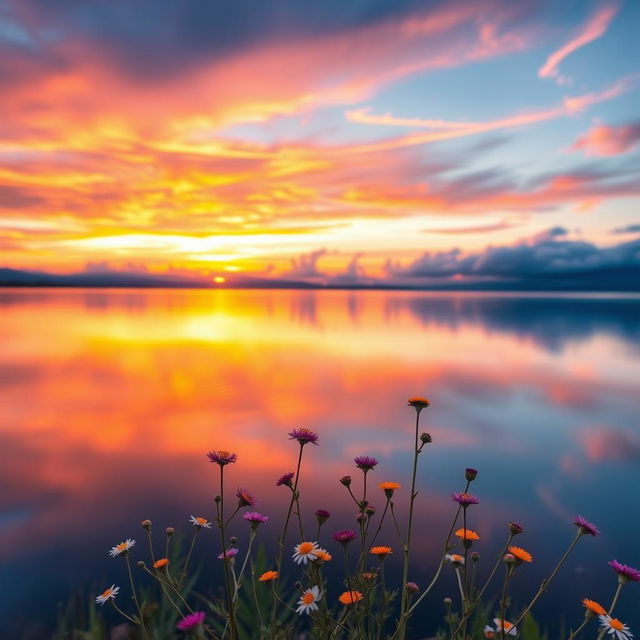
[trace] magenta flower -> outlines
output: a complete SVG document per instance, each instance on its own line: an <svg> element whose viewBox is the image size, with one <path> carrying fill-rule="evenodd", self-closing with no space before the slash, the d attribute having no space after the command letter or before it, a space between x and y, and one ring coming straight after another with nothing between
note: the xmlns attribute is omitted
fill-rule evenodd
<svg viewBox="0 0 640 640"><path fill-rule="evenodd" d="M509 529L512 536L514 536L523 533L524 529L523 525L517 522L509 522Z"/></svg>
<svg viewBox="0 0 640 640"><path fill-rule="evenodd" d="M218 555L218 559L232 558L239 553L239 549L235 548L236 547L232 547Z"/></svg>
<svg viewBox="0 0 640 640"><path fill-rule="evenodd" d="M231 463L235 463L237 460L237 454L222 450L218 450L216 451L210 451L207 455L211 462L215 463L221 466Z"/></svg>
<svg viewBox="0 0 640 640"><path fill-rule="evenodd" d="M466 468L465 471L465 478L467 481L472 482L477 476L478 472L476 469L472 468Z"/></svg>
<svg viewBox="0 0 640 640"><path fill-rule="evenodd" d="M354 461L357 467L365 472L365 473L374 468L378 464L378 460L376 458L368 456L357 456Z"/></svg>
<svg viewBox="0 0 640 640"><path fill-rule="evenodd" d="M454 493L451 497L452 501L456 502L465 508L472 504L478 504L480 499L476 496L466 493Z"/></svg>
<svg viewBox="0 0 640 640"><path fill-rule="evenodd" d="M620 582L624 582L631 581L640 583L640 570L618 562L617 560L613 560L608 563L618 574Z"/></svg>
<svg viewBox="0 0 640 640"><path fill-rule="evenodd" d="M414 582L409 581L411 582L407 582L405 586L406 590L410 593L417 593L419 590L419 586Z"/></svg>
<svg viewBox="0 0 640 640"><path fill-rule="evenodd" d="M583 517L579 515L577 515L573 522L580 530L581 535L589 534L595 537L600 533L599 529L594 525Z"/></svg>
<svg viewBox="0 0 640 640"><path fill-rule="evenodd" d="M267 522L269 518L257 512L246 512L242 517L246 520L250 522L256 528L259 524Z"/></svg>
<svg viewBox="0 0 640 640"><path fill-rule="evenodd" d="M289 439L296 439L303 446L308 443L311 443L317 446L319 435L307 428L296 428L289 432Z"/></svg>
<svg viewBox="0 0 640 640"><path fill-rule="evenodd" d="M238 487L236 494L238 501L238 506L240 507L251 506L255 506L256 500L254 496L244 489Z"/></svg>
<svg viewBox="0 0 640 640"><path fill-rule="evenodd" d="M350 475L345 475L339 479L339 482L345 486L345 487L349 487L351 485L352 479Z"/></svg>
<svg viewBox="0 0 640 640"><path fill-rule="evenodd" d="M183 618L177 623L176 628L183 631L189 631L195 629L203 623L205 616L205 612L195 612L188 615Z"/></svg>
<svg viewBox="0 0 640 640"><path fill-rule="evenodd" d="M291 487L292 485L292 481L295 475L294 472L289 472L279 477L276 483L276 486L280 486L285 485Z"/></svg>
<svg viewBox="0 0 640 640"><path fill-rule="evenodd" d="M338 542L344 546L346 546L351 542L357 538L356 532L352 530L341 530L333 534L332 539L337 542Z"/></svg>

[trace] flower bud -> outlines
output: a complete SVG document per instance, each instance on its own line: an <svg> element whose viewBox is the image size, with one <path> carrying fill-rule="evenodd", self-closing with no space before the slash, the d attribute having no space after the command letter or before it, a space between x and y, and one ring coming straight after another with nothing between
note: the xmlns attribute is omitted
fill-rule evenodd
<svg viewBox="0 0 640 640"><path fill-rule="evenodd" d="M470 468L466 468L465 471L465 478L468 482L472 482L477 476L478 471L476 469Z"/></svg>
<svg viewBox="0 0 640 640"><path fill-rule="evenodd" d="M351 477L350 475L346 475L339 479L341 485L342 483L345 487L349 487L351 484Z"/></svg>
<svg viewBox="0 0 640 640"><path fill-rule="evenodd" d="M151 520L146 519L142 521L141 525L144 529L149 530L151 529L152 524Z"/></svg>
<svg viewBox="0 0 640 640"><path fill-rule="evenodd" d="M509 529L512 536L518 535L524 531L524 527L520 524L516 522L509 522Z"/></svg>
<svg viewBox="0 0 640 640"><path fill-rule="evenodd" d="M432 442L432 439L430 434L426 432L422 432L420 436L420 439L423 444L427 444Z"/></svg>
<svg viewBox="0 0 640 640"><path fill-rule="evenodd" d="M140 568L143 568L145 565L144 561L139 561L135 564Z"/></svg>
<svg viewBox="0 0 640 640"><path fill-rule="evenodd" d="M407 582L405 586L407 592L412 593L417 593L419 590L419 586L414 582Z"/></svg>
<svg viewBox="0 0 640 640"><path fill-rule="evenodd" d="M365 511L366 515L371 516L375 514L376 510L376 508L372 505L367 505L365 509Z"/></svg>
<svg viewBox="0 0 640 640"><path fill-rule="evenodd" d="M315 513L317 520L320 525L324 524L329 518L331 514L327 511L323 509L318 509Z"/></svg>
<svg viewBox="0 0 640 640"><path fill-rule="evenodd" d="M214 501L217 505L218 504L221 502L221 497L220 495L216 495L214 499Z"/></svg>
<svg viewBox="0 0 640 640"><path fill-rule="evenodd" d="M167 527L165 530L165 532L168 537L172 536L175 532L175 531L174 527Z"/></svg>
<svg viewBox="0 0 640 640"><path fill-rule="evenodd" d="M237 537L235 536L231 536L229 540L230 544L233 545L237 544Z"/></svg>
<svg viewBox="0 0 640 640"><path fill-rule="evenodd" d="M471 558L473 562L478 562L480 558L480 554L477 552L475 551L471 553Z"/></svg>
<svg viewBox="0 0 640 640"><path fill-rule="evenodd" d="M510 553L508 553L503 556L503 560L507 565L511 565L515 564L516 559L514 555Z"/></svg>
<svg viewBox="0 0 640 640"><path fill-rule="evenodd" d="M450 607L452 604L452 599L449 597L445 597L443 601L445 605L445 606Z"/></svg>

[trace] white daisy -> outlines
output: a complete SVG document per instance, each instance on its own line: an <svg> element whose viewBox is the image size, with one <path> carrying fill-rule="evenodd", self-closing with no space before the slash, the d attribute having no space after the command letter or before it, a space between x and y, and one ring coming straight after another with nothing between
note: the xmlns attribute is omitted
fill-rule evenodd
<svg viewBox="0 0 640 640"><path fill-rule="evenodd" d="M198 517L190 516L190 523L199 528L211 528L211 522L209 522L206 518L202 517Z"/></svg>
<svg viewBox="0 0 640 640"><path fill-rule="evenodd" d="M118 593L120 588L114 585L110 586L112 587L106 589L103 593L96 597L96 603L102 605L110 599L114 599Z"/></svg>
<svg viewBox="0 0 640 640"><path fill-rule="evenodd" d="M500 618L494 618L493 620L495 627L495 629L489 626L485 626L484 633L485 637L489 638L493 638L495 633L502 633L502 624ZM517 635L517 627L510 622L506 620L504 622L504 630L506 635L515 636Z"/></svg>
<svg viewBox="0 0 640 640"><path fill-rule="evenodd" d="M299 614L306 613L308 616L311 611L318 610L317 602L322 599L322 592L320 591L318 586L313 586L302 593L302 595L298 602L299 607L295 610Z"/></svg>
<svg viewBox="0 0 640 640"><path fill-rule="evenodd" d="M122 554L126 554L135 544L135 540L127 539L127 540L111 548L109 555L114 558Z"/></svg>
<svg viewBox="0 0 640 640"><path fill-rule="evenodd" d="M304 563L306 565L309 559L313 561L316 557L316 553L319 549L317 542L302 542L295 546L294 549L293 560L298 564Z"/></svg>
<svg viewBox="0 0 640 640"><path fill-rule="evenodd" d="M445 557L445 561L449 563L453 564L457 566L464 565L465 561L464 557L462 555L456 554L446 554Z"/></svg>
<svg viewBox="0 0 640 640"><path fill-rule="evenodd" d="M606 629L606 633L612 635L618 640L629 640L633 638L633 635L630 631L628 626L619 620L608 615L599 615L600 622L603 629Z"/></svg>

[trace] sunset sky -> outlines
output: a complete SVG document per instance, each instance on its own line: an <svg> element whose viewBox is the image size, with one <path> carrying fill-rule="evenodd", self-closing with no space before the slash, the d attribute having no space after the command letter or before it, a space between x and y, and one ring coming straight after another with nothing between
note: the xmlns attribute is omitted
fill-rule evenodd
<svg viewBox="0 0 640 640"><path fill-rule="evenodd" d="M115 0L7 0L0 3L0 266L60 272L113 270L204 273L233 279L234 274L343 280L455 277L640 266L640 46L640 2L615 0L559 2L496 0L453 1L381 0L161 0L130 2Z"/></svg>

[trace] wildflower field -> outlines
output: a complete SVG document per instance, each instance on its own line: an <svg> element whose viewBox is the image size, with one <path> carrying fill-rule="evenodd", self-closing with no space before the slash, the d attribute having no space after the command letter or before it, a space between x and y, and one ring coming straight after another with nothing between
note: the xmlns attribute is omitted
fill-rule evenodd
<svg viewBox="0 0 640 640"><path fill-rule="evenodd" d="M479 567L482 533L474 530L474 512L481 507L481 498L470 491L479 471L468 467L461 473L462 489L451 494L451 521L434 575L415 575L411 562L412 546L415 542L414 516L421 507L417 480L421 458L438 444L420 428L421 413L431 405L426 398L413 397L407 403L416 412L411 461L411 486L405 488L393 480L373 481L370 473L383 467L376 458L366 455L354 457L355 472L335 480L344 487L345 499L355 504L354 528L333 530L329 510L316 509L312 518L302 510L304 459L320 441L320 435L307 428L295 428L287 435L298 445L296 468L275 480L286 492L288 504L285 520L277 525L255 509L255 495L242 488L230 492L228 470L241 460L241 454L217 449L206 454L215 468L219 485L213 522L200 515L190 515L191 539L185 553L175 553L171 546L177 532L172 526L165 529L161 548L154 541L152 521L140 523L146 535L142 544L130 537L111 548L108 556L127 565L128 584L110 586L95 598L97 606L111 606L137 636L149 640L180 637L240 640L279 640L299 638L377 640L403 640L414 637L412 623L444 571L454 572L458 591L443 599L437 637L447 640L522 638L532 640L540 636L532 611L552 588L555 576L570 559L571 550L585 538L588 545L601 533L595 525L579 514L568 526L569 546L560 551L552 572L533 590L528 602L514 602L509 591L515 580L527 581L527 567L536 560L526 548L526 528L518 522L505 523L505 541L498 555L488 566ZM640 571L614 559L609 562L612 600L602 604L578 593L566 640L585 637L630 640L634 637L627 624L615 617L615 608L627 582L640 582ZM216 554L224 569L223 583L212 588L220 596L213 599L195 591L190 573L192 555L197 544ZM267 533L266 522L270 524L269 532L278 531L273 558L258 550L260 537ZM409 491L408 513L397 512L393 498L402 490ZM325 575L326 563L341 563L341 580L331 582ZM400 564L401 581L387 580L384 569L390 561ZM157 586L161 602L149 601L145 584L150 581ZM384 509L378 510L369 502L374 494L384 495ZM569 536L571 523L576 527L573 536ZM239 539L247 544L241 553Z"/></svg>

